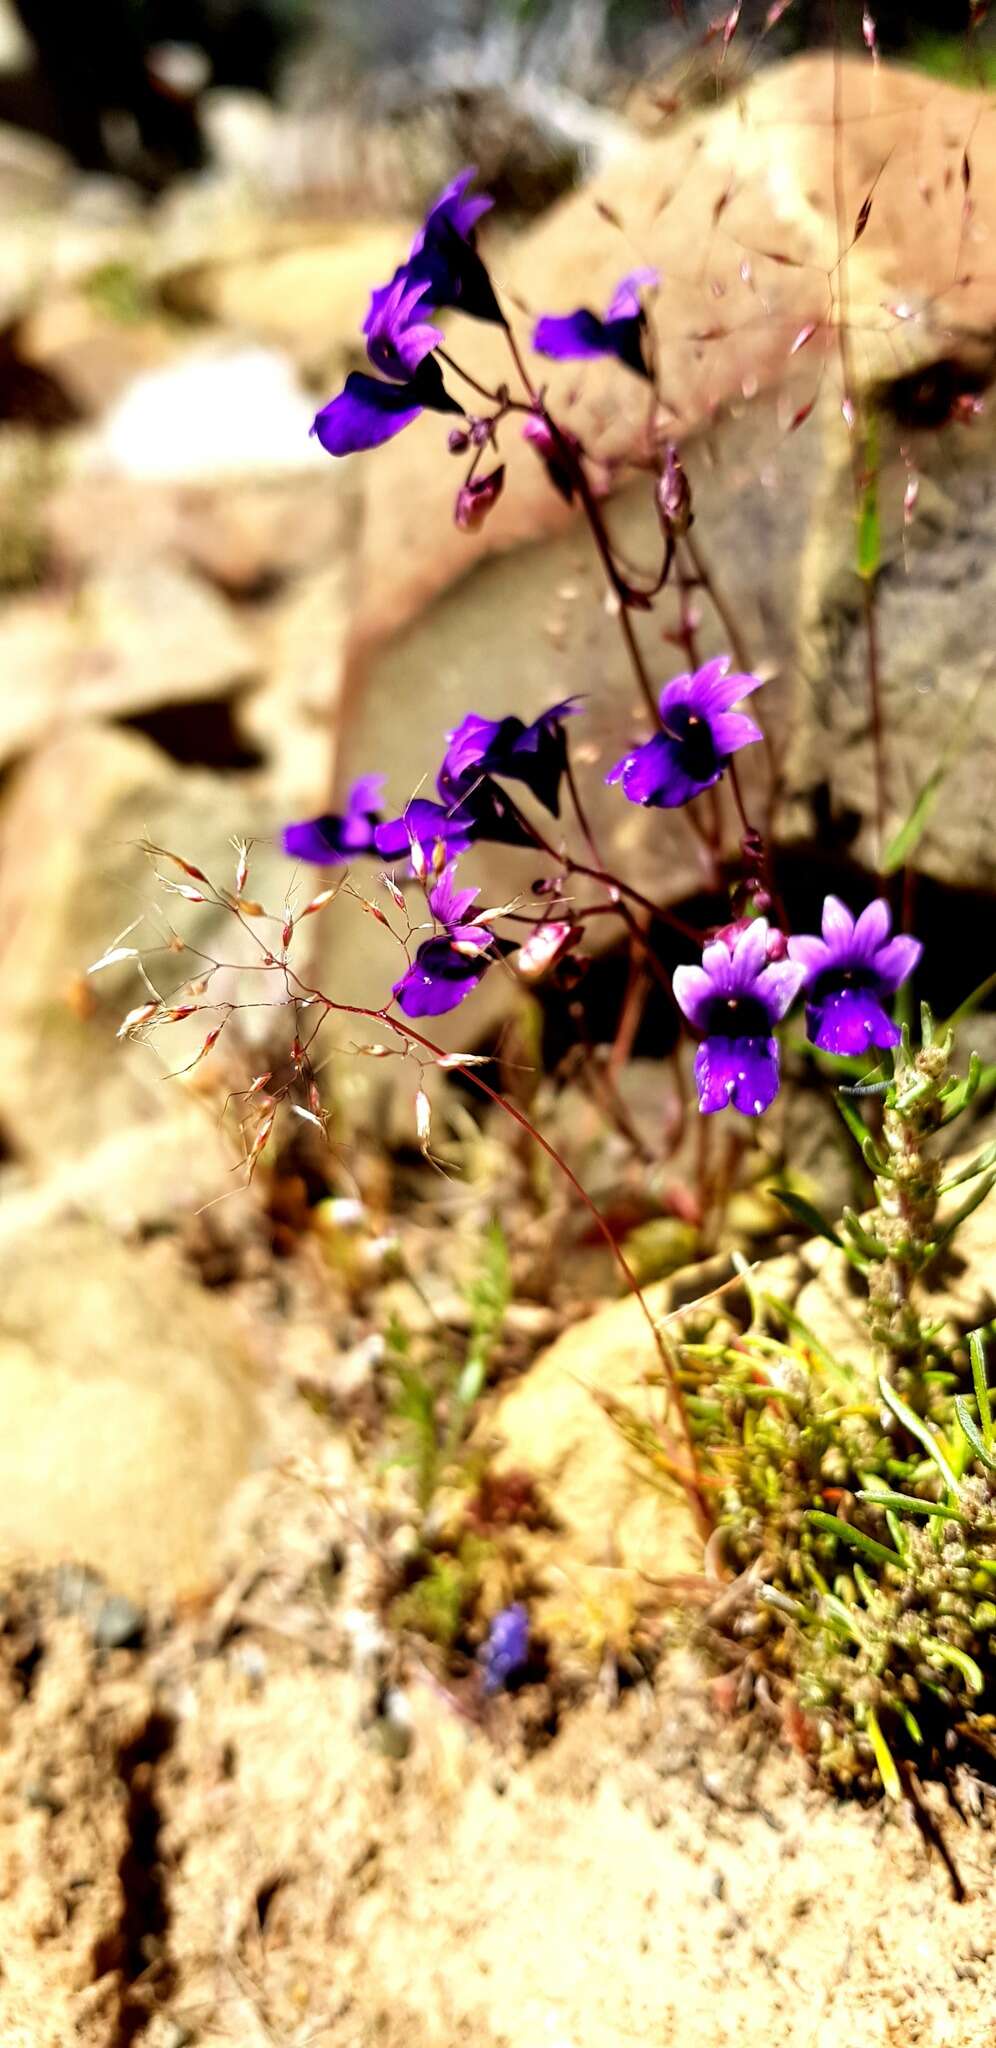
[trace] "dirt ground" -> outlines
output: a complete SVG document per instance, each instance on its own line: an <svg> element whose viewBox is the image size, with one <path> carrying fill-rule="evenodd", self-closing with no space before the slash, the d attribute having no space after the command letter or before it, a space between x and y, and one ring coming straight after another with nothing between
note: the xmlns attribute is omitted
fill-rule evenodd
<svg viewBox="0 0 996 2048"><path fill-rule="evenodd" d="M391 1701L392 1664L363 1608L359 1568L333 1536L334 1483L305 1490L289 1468L256 1506L257 1546L209 1606L163 1623L152 1614L144 1648L101 1650L67 1574L22 1579L5 1594L0 1642L0 2039L7 2048L401 2048L669 2048L837 2048L981 2048L992 2041L993 1874L996 1850L991 1811L977 1791L962 1816L935 1802L968 1896L957 1904L945 1869L907 1817L831 1802L777 1737L760 1743L717 1713L706 1676L684 1652L614 1699L599 1687L545 1733L523 1694L493 1701L483 1722L415 1661L404 1668L404 1711ZM278 1565L273 1561L272 1528L283 1521L289 1538Z"/></svg>

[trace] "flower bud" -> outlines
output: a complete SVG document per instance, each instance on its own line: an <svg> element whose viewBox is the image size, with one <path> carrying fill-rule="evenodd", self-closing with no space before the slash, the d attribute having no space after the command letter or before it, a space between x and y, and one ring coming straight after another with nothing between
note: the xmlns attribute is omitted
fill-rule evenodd
<svg viewBox="0 0 996 2048"><path fill-rule="evenodd" d="M579 927L568 921L550 920L536 926L519 950L514 963L519 976L528 981L539 980L548 973L576 941L579 935Z"/></svg>
<svg viewBox="0 0 996 2048"><path fill-rule="evenodd" d="M452 454L458 454L466 452L470 445L470 434L464 429L454 428L449 431L447 439L448 450Z"/></svg>
<svg viewBox="0 0 996 2048"><path fill-rule="evenodd" d="M664 535L670 538L680 537L687 533L693 518L690 486L675 445L669 442L665 449L664 466L655 488L655 499L658 516Z"/></svg>
<svg viewBox="0 0 996 2048"><path fill-rule="evenodd" d="M457 494L454 509L454 520L460 530L470 532L478 530L491 510L503 488L505 472L504 465L500 466L485 477L471 479L461 487Z"/></svg>

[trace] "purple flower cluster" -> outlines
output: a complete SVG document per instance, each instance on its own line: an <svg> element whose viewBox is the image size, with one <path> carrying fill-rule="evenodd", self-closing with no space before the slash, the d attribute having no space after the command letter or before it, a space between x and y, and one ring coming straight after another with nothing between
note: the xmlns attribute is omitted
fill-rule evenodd
<svg viewBox="0 0 996 2048"><path fill-rule="evenodd" d="M916 968L923 950L919 941L903 935L891 937L891 913L884 899L873 901L856 919L835 896L826 898L821 936L785 937L760 918L718 936L704 948L701 966L679 966L672 982L680 1008L701 1037L694 1065L701 1112L710 1114L731 1104L745 1115L759 1115L772 1103L779 1087L779 1052L774 1030L802 989L805 993L807 1034L814 1045L831 1054L853 1056L899 1044L900 1033L883 1005Z"/></svg>
<svg viewBox="0 0 996 2048"><path fill-rule="evenodd" d="M488 275L474 245L476 223L492 204L488 196L467 194L475 173L472 168L462 172L435 201L415 238L408 258L388 284L374 289L363 329L369 361L380 376L351 372L342 391L317 414L311 430L330 455L342 456L376 447L394 436L426 410L462 415L463 409L447 391L434 352L444 338L430 317L438 308L457 307L474 318L505 324Z"/></svg>

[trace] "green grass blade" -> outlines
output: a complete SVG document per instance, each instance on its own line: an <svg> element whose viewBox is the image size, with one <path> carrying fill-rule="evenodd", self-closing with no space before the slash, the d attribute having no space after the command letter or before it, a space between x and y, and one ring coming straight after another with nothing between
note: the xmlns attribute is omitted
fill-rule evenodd
<svg viewBox="0 0 996 2048"><path fill-rule="evenodd" d="M974 1386L982 1435L987 1451L991 1448L993 1440L993 1428L990 1398L987 1382L985 1354L982 1331L978 1329L969 1335L969 1346Z"/></svg>
<svg viewBox="0 0 996 2048"><path fill-rule="evenodd" d="M878 1383L883 1400L905 1429L920 1442L933 1460L949 1490L956 1499L960 1498L960 1486L942 1446L927 1426L914 1412L884 1377L880 1374Z"/></svg>
<svg viewBox="0 0 996 2048"><path fill-rule="evenodd" d="M866 1719L866 1728L878 1771L887 1797L895 1801L902 1800L902 1785L896 1765L882 1731L874 1708L869 1708Z"/></svg>
<svg viewBox="0 0 996 2048"><path fill-rule="evenodd" d="M807 1510L805 1516L807 1523L832 1535L877 1563L901 1565L903 1561L899 1553L873 1539L836 1516L819 1510Z"/></svg>

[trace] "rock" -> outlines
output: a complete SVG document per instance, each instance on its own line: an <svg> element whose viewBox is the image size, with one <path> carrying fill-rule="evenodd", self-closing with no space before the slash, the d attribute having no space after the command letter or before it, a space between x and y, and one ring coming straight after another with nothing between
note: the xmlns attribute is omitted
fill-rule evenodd
<svg viewBox="0 0 996 2048"><path fill-rule="evenodd" d="M833 152L839 143L843 220L852 224L875 188L862 233L847 261L854 388L880 396L885 471L908 430L898 420L910 378L955 354L968 379L988 377L996 319L996 285L983 264L957 260L963 234L961 164L967 146L973 166L972 248L996 232L996 181L989 173L985 99L899 69L847 59L841 65L842 119L833 127L834 60L820 53L756 76L741 96L684 120L660 140L638 141L586 188L554 209L511 250L493 248L498 281L523 317L584 301L600 307L633 260L657 265L664 279L652 314L667 406L658 432L680 439L695 492L698 541L756 668L788 678L795 668L800 593L806 606L805 682L817 671L817 711L799 688L796 834L818 836L812 761L838 751L824 710L836 641L814 654L819 620L860 609L856 577L842 591L840 557L853 531L853 503L843 518L840 476L849 457L826 280L839 258ZM345 670L340 777L386 765L399 803L437 766L442 733L468 709L530 713L566 690L586 690L592 754L608 762L641 730L633 688L589 543L516 433L502 435L505 494L477 537L455 531L451 512L457 477L438 424L424 419L361 464L366 504L356 615ZM650 566L658 549L648 485L633 485L627 463L647 448L646 390L612 363L534 365L534 371L615 484L608 516L625 558ZM591 777L596 829L613 857L672 899L698 886L698 859L684 820L639 813L602 791ZM923 754L921 676L911 627L889 672L891 727L910 725L909 757ZM966 537L957 568L972 559L974 503L985 487L982 454L973 484L959 482L960 434L937 429L935 461ZM499 330L453 321L449 346L487 386L510 374ZM927 871L984 883L993 870L960 826L957 845L925 844ZM869 744L849 685L841 793L867 788ZM832 580L821 586L814 552L802 594L798 561L808 530L815 551L828 513L824 479L834 479ZM659 639L674 617L667 599L651 621L636 620L654 674L664 680L683 659ZM728 628L703 597L702 654L729 647ZM772 731L785 722L786 683L762 701ZM992 758L986 741L974 813L983 818ZM934 669L949 658L946 640L930 635ZM418 707L414 728L396 714L405 700ZM965 706L963 680L948 692L954 712ZM893 576L897 608L906 601L898 559ZM908 792L897 777L894 825ZM492 864L496 889L504 892L510 875ZM986 548L984 513L974 543Z"/></svg>
<svg viewBox="0 0 996 2048"><path fill-rule="evenodd" d="M272 350L223 344L192 349L175 362L137 378L110 412L103 427L99 456L110 471L133 479L191 482L272 472L319 471L325 459L309 434L315 407L300 387L286 358Z"/></svg>
<svg viewBox="0 0 996 2048"><path fill-rule="evenodd" d="M68 573L175 557L235 598L255 596L306 572L340 564L344 584L355 541L355 524L347 521L348 495L323 473L297 473L287 476L232 478L219 482L164 483L109 474L95 458L61 480L47 497L39 515L44 537L57 564Z"/></svg>
<svg viewBox="0 0 996 2048"><path fill-rule="evenodd" d="M56 380L72 403L86 413L98 413L121 396L136 377L168 361L176 353L177 343L164 321L142 311L141 306L116 311L102 301L92 281L88 289L46 293L18 329L15 342L19 358ZM133 292L124 265L96 273L105 279L105 294Z"/></svg>
<svg viewBox="0 0 996 2048"><path fill-rule="evenodd" d="M211 1581L219 1516L249 1460L256 1427L251 1369L239 1324L227 1299L205 1292L184 1269L175 1248L163 1240L142 1248L126 1247L98 1225L73 1221L39 1234L0 1233L0 1553L7 1562L47 1565L71 1561L92 1567L134 1601L151 1589L178 1596L204 1589ZM103 1608L105 1634L123 1624L124 1609Z"/></svg>
<svg viewBox="0 0 996 2048"><path fill-rule="evenodd" d="M232 959L232 920L203 906L182 906L159 891L139 843L146 835L230 882L234 865L232 832L256 833L251 885L280 905L287 883L287 863L273 842L278 818L236 778L176 766L147 738L84 725L45 747L9 780L0 805L0 972L6 996L0 1010L0 1128L14 1153L43 1167L98 1154L102 1142L141 1125L148 1137L150 1185L162 1174L153 1203L200 1182L206 1200L230 1184L223 1154L216 1175L207 1162L218 1157L212 1112L204 1115L201 1139L196 1138L197 1115L172 1142L164 1135L191 1082L164 1087L162 1074L192 1058L204 1035L187 1039L192 1020L175 1027L158 1049L115 1040L122 1014L143 999L142 985L127 962L86 981L85 973L134 919L145 920L134 943L161 947L166 905L206 949ZM125 1213L135 1194L140 1159L125 1144L121 1199ZM170 986L170 961L159 952L156 970ZM251 1045L254 1015L245 1013ZM101 1203L92 1178L90 1200ZM160 1136L166 1149L156 1164Z"/></svg>
<svg viewBox="0 0 996 2048"><path fill-rule="evenodd" d="M7 685L0 721L0 761L19 755L57 722L105 716L132 717L175 704L228 695L255 673L255 650L223 599L197 578L168 562L148 562L107 570L91 579L75 599L51 591L14 598L0 614L0 657Z"/></svg>
<svg viewBox="0 0 996 2048"><path fill-rule="evenodd" d="M325 239L310 238L290 246L277 246L262 255L257 248L227 262L209 265L186 282L184 300L218 323L286 351L301 370L313 375L329 371L347 355L362 355L361 327L373 281L391 274L413 231L408 221L387 225L362 220L325 230Z"/></svg>
<svg viewBox="0 0 996 2048"><path fill-rule="evenodd" d="M97 1648L108 1650L140 1647L146 1631L147 1618L143 1608L123 1594L111 1594L103 1601L97 1614L93 1632L93 1640Z"/></svg>
<svg viewBox="0 0 996 2048"><path fill-rule="evenodd" d="M882 557L876 600L887 789L887 840L910 815L929 775L939 767L945 772L938 799L912 855L916 866L936 880L959 887L996 889L996 843L991 827L991 792L996 776L996 662L989 625L996 594L996 502L992 488L996 433L990 412L969 426L949 424L946 431L905 437L921 480L916 515L907 531L902 522L907 465L891 442L881 475ZM878 860L874 759L871 745L867 634L853 562L853 484L847 453L835 438L825 453L820 493L803 562L798 674L787 776L791 793L801 805L800 830L816 815L860 820L848 850L874 870Z"/></svg>
<svg viewBox="0 0 996 2048"><path fill-rule="evenodd" d="M488 1431L501 1442L496 1469L519 1468L532 1473L558 1525L556 1535L535 1537L535 1562L569 1578L577 1568L599 1567L624 1574L637 1591L641 1573L659 1579L675 1572L701 1570L701 1548L689 1510L677 1490L665 1495L650 1468L642 1465L595 1397L601 1393L633 1407L641 1419L651 1422L663 1412L660 1392L644 1387L643 1379L660 1365L651 1335L635 1298L612 1304L567 1330L501 1399L488 1419ZM672 1306L669 1285L666 1281L646 1290L645 1299L652 1314L661 1317Z"/></svg>
<svg viewBox="0 0 996 2048"><path fill-rule="evenodd" d="M65 199L72 174L70 158L53 143L19 128L0 122L0 220L9 217L17 218L26 212L58 207Z"/></svg>

